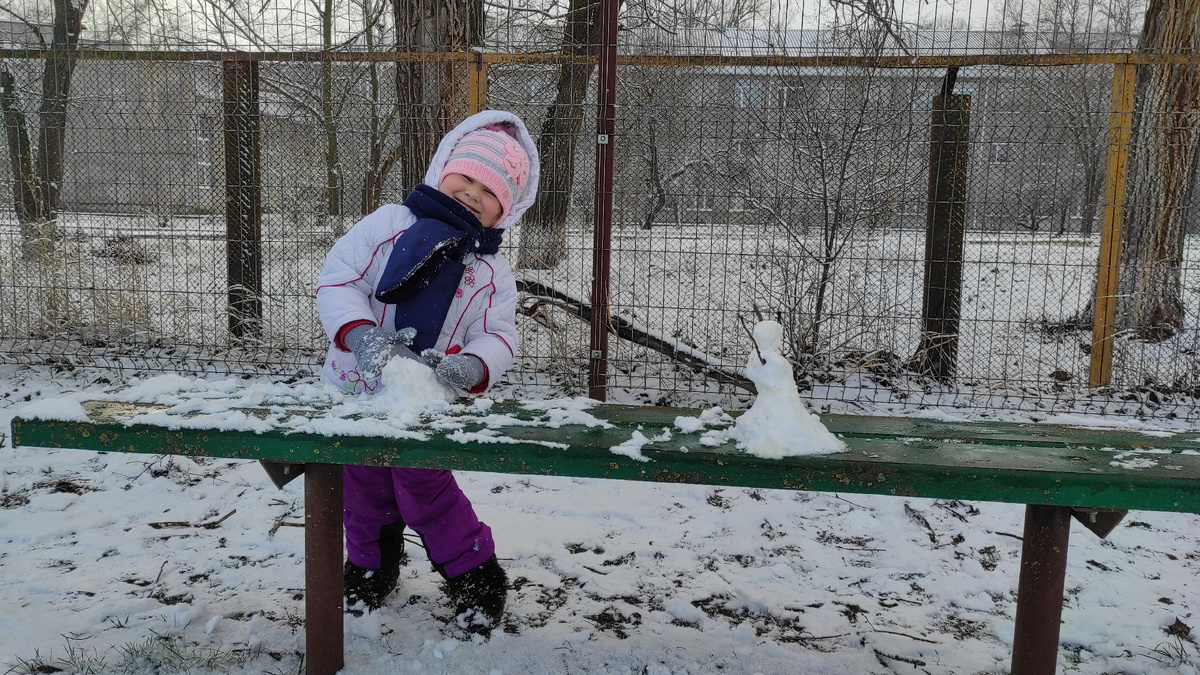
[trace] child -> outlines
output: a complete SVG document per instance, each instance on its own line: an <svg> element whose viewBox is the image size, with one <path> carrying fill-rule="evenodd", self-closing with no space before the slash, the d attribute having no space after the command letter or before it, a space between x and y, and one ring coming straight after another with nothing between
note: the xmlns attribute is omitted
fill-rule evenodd
<svg viewBox="0 0 1200 675"><path fill-rule="evenodd" d="M424 180L400 205L385 205L356 224L330 249L318 281L315 304L331 343L322 375L353 394L375 391L383 365L394 354L425 361L446 382L462 392L479 393L488 389L512 363L517 341L515 318L517 292L511 268L497 252L503 233L533 203L539 174L536 147L521 120L505 111L486 111L467 118L441 141ZM460 625L473 632L488 633L503 616L508 586L506 574L497 561L490 528L479 519L449 470L344 466L344 523L348 558L343 572L347 606L377 609L396 586L404 556L403 530L408 526L418 533L436 570L443 576Z"/></svg>

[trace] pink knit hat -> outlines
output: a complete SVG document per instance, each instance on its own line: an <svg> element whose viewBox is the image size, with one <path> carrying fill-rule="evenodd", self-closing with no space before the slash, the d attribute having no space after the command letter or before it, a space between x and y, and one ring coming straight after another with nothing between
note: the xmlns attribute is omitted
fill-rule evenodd
<svg viewBox="0 0 1200 675"><path fill-rule="evenodd" d="M528 156L518 141L498 125L489 125L465 134L455 145L449 154L439 178L439 184L447 174L456 173L469 177L485 185L499 199L503 215L511 212L513 201L523 195L529 179L530 163Z"/></svg>

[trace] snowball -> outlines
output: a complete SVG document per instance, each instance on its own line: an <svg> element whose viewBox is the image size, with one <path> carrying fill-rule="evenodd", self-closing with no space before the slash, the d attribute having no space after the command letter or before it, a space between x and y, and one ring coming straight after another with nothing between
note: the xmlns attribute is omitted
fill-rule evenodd
<svg viewBox="0 0 1200 675"><path fill-rule="evenodd" d="M393 418L405 425L415 424L422 413L445 410L457 396L455 391L438 380L432 369L420 362L402 357L393 357L384 367L381 378L381 386L370 399L368 406Z"/></svg>

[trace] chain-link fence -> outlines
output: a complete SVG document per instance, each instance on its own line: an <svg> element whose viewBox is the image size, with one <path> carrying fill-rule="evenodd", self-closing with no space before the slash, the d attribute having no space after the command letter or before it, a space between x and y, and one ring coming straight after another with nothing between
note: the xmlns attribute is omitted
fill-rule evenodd
<svg viewBox="0 0 1200 675"><path fill-rule="evenodd" d="M519 358L506 377L508 392L521 396L589 395L649 403L744 405L752 392L740 369L754 347L746 327L760 318L779 319L803 394L838 408L927 405L1196 415L1200 374L1200 235L1195 206L1198 75L1195 22L1142 14L1135 4L1067 3L962 16L867 12L876 5L609 4L611 0L519 5L385 2L334 4L309 16L274 4L199 3L173 21L116 4L71 3L66 17L21 0L0 21L0 68L5 134L0 195L0 358L10 361L198 371L314 373L329 344L312 307L316 275L332 242L378 204L401 201L422 176L436 140L460 118L486 106L520 114L539 143L543 175L538 202L504 241L521 289Z"/></svg>

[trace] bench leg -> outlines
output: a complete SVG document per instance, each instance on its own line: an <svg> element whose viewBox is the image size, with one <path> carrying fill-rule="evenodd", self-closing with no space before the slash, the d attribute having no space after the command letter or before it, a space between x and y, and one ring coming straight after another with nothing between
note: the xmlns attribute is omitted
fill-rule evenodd
<svg viewBox="0 0 1200 675"><path fill-rule="evenodd" d="M338 464L306 464L305 469L305 605L306 672L310 675L332 675L343 668L344 662L344 649L342 559L342 466Z"/></svg>
<svg viewBox="0 0 1200 675"><path fill-rule="evenodd" d="M1071 516L1071 509L1064 507L1033 505L1027 505L1024 527L1011 667L1011 675L1053 675L1056 671Z"/></svg>

